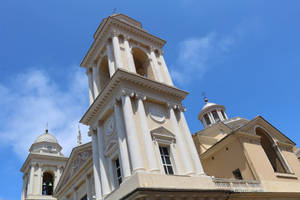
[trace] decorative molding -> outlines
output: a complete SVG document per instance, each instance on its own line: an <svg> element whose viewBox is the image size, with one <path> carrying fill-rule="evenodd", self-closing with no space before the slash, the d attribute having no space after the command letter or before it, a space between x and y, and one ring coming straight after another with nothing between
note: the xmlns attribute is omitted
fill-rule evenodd
<svg viewBox="0 0 300 200"><path fill-rule="evenodd" d="M118 141L116 140L112 140L105 146L104 155L104 156L109 157L118 149Z"/></svg>
<svg viewBox="0 0 300 200"><path fill-rule="evenodd" d="M157 105L153 104L150 104L149 107L148 111L149 111L150 118L154 121L160 123L164 123L166 118L165 115L164 111Z"/></svg>
<svg viewBox="0 0 300 200"><path fill-rule="evenodd" d="M188 93L166 84L161 83L139 76L134 73L131 73L126 70L122 69L117 69L110 81L99 94L80 121L82 123L86 125L91 125L97 122L95 120L100 120L103 113L107 112L106 106L110 103L113 103L111 99L112 95L110 94L114 93L117 98L123 95L134 95L134 91L143 91L139 88L144 87L143 93L147 94L147 98L153 99L160 102L165 103L167 102L172 105L177 105L176 108L180 106L180 103L174 103L177 102L181 102L185 98ZM152 92L153 90L160 95L156 95ZM131 86L131 88L123 88L127 86L126 85ZM151 91L147 93L147 89ZM163 94L166 98L162 98ZM97 114L98 118L94 118ZM115 91L119 89L120 92ZM99 111L101 112L99 116Z"/></svg>
<svg viewBox="0 0 300 200"><path fill-rule="evenodd" d="M166 144L168 145L176 143L176 136L171 132L169 130L162 126L160 126L160 127L150 131L150 133L152 137L153 141L162 144Z"/></svg>

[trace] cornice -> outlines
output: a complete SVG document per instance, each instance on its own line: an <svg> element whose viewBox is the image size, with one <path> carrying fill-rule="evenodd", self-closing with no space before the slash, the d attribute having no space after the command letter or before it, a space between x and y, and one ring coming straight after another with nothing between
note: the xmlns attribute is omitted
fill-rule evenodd
<svg viewBox="0 0 300 200"><path fill-rule="evenodd" d="M107 33L113 30L110 28L114 27L120 30L121 32L124 31L130 34L134 35L134 38L142 38L148 46L149 45L155 45L161 48L165 45L166 41L163 40L149 33L143 29L130 24L110 16L108 17L102 21L95 34L94 35L95 38L90 48L82 61L80 66L88 68L88 63L91 62L92 58L94 58L95 52L97 52L97 49L102 49L104 44L110 36L111 35Z"/></svg>
<svg viewBox="0 0 300 200"><path fill-rule="evenodd" d="M176 100L180 101L184 100L188 93L182 90L180 90L172 86L166 85L166 84L151 80L134 73L129 72L123 69L118 69L114 74L107 85L104 88L97 97L81 119L80 122L86 125L92 125L93 121L98 113L99 111L103 111L106 104L109 103L108 100L111 96L112 93L117 93L117 90L123 87L123 91L125 91L128 93L136 93L135 88L141 87L156 91L162 95L171 96L174 101ZM131 87L125 88L126 84L124 83L131 83ZM119 98L117 95L115 98ZM172 103L171 101L167 103Z"/></svg>
<svg viewBox="0 0 300 200"><path fill-rule="evenodd" d="M21 172L25 172L25 170L28 165L30 161L30 160L34 159L49 160L54 160L67 161L68 159L68 157L62 156L53 155L43 154L34 153L30 153L26 159L20 170Z"/></svg>

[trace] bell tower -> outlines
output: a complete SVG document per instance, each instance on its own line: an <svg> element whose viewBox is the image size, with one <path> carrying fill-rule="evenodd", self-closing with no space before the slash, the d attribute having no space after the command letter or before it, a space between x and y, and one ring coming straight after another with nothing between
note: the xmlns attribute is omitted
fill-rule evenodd
<svg viewBox="0 0 300 200"><path fill-rule="evenodd" d="M30 152L26 160L21 169L21 171L23 174L23 183L21 200L34 199L44 199L55 200L53 193L59 180L66 162L67 158L61 152L62 148L59 144L56 138L52 135L46 130L44 134L40 135L34 142L31 146L29 150Z"/></svg>
<svg viewBox="0 0 300 200"><path fill-rule="evenodd" d="M85 69L88 77L90 106L80 122L90 127L89 134L92 138L96 198L101 199L109 194L136 173L144 172L148 174L198 176L204 173L184 115L185 109L181 102L185 99L188 93L179 89L174 86L164 59L162 47L165 45L165 41L149 33L143 28L141 23L123 14L113 14L103 20L94 35L94 40L89 50L81 64Z"/></svg>

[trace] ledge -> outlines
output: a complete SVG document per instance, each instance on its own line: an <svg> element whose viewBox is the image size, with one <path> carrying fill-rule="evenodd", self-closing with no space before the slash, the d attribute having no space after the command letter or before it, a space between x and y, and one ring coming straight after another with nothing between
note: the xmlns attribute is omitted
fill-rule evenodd
<svg viewBox="0 0 300 200"><path fill-rule="evenodd" d="M297 175L296 177L294 173L290 174L286 173L281 173L275 172L276 177L282 178L297 179L298 179Z"/></svg>

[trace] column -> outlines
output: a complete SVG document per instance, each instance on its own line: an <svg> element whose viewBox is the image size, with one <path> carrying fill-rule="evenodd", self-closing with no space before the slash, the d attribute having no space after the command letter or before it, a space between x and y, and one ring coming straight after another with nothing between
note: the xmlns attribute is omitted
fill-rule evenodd
<svg viewBox="0 0 300 200"><path fill-rule="evenodd" d="M167 79L167 81L168 85L173 86L174 86L174 85L169 72L163 56L163 52L161 49L160 53L159 58L160 56L160 60L162 64L162 68L164 72L165 76Z"/></svg>
<svg viewBox="0 0 300 200"><path fill-rule="evenodd" d="M119 35L115 32L114 32L112 37L113 49L115 57L116 65L117 70L119 68L123 68L122 58L121 54L119 41L118 36Z"/></svg>
<svg viewBox="0 0 300 200"><path fill-rule="evenodd" d="M101 179L101 184L103 196L104 196L110 193L110 189L109 184L108 175L106 171L106 159L104 155L103 137L103 136L101 132L101 126L102 125L98 124L97 129L98 146L99 158L99 164Z"/></svg>
<svg viewBox="0 0 300 200"><path fill-rule="evenodd" d="M116 125L118 137L118 141L120 154L119 158L121 163L122 173L122 174L124 178L125 179L131 175L130 163L129 159L128 150L125 133L125 130L122 117L120 108L117 102L115 102L114 109L114 114Z"/></svg>
<svg viewBox="0 0 300 200"><path fill-rule="evenodd" d="M32 195L33 194L33 190L34 184L33 182L34 178L34 168L33 164L31 164L30 171L30 176L28 190L28 194Z"/></svg>
<svg viewBox="0 0 300 200"><path fill-rule="evenodd" d="M131 52L131 47L130 49L129 40L128 42L129 38L127 37L124 38L124 43L126 54L128 65L129 71L135 73L136 73L135 65L134 62L133 56Z"/></svg>
<svg viewBox="0 0 300 200"><path fill-rule="evenodd" d="M96 98L100 92L100 79L99 68L98 64L94 64L92 71L93 75L93 83L94 97L96 100Z"/></svg>
<svg viewBox="0 0 300 200"><path fill-rule="evenodd" d="M110 77L112 77L115 72L115 65L113 57L111 45L109 41L108 42L106 46L106 53L108 58L108 62Z"/></svg>
<svg viewBox="0 0 300 200"><path fill-rule="evenodd" d="M94 99L94 95L93 82L93 78L92 69L88 68L87 71L88 80L89 92L89 99L90 105L93 103Z"/></svg>
<svg viewBox="0 0 300 200"><path fill-rule="evenodd" d="M38 194L41 195L42 195L42 169L41 165L39 165L38 172L38 185L37 183L38 187L37 185L38 189Z"/></svg>
<svg viewBox="0 0 300 200"><path fill-rule="evenodd" d="M138 136L134 119L134 116L132 108L131 100L128 94L127 94L123 91L122 101L123 115L124 115L125 127L127 135L127 139L131 161L132 168L133 172L141 170L144 170L145 168L141 152L141 148L138 140Z"/></svg>
<svg viewBox="0 0 300 200"><path fill-rule="evenodd" d="M153 146L152 140L149 129L148 124L146 117L145 109L144 107L143 100L146 100L146 97L144 96L137 95L137 111L139 116L141 129L142 129L142 133L144 142L145 148L148 164L150 171L160 171L158 167L157 160L154 158L156 157Z"/></svg>
<svg viewBox="0 0 300 200"><path fill-rule="evenodd" d="M163 82L162 74L161 74L159 65L158 64L157 60L154 50L153 46L152 48L151 46L150 55L153 65L157 80L157 81L162 82Z"/></svg>
<svg viewBox="0 0 300 200"><path fill-rule="evenodd" d="M90 189L91 185L90 187L90 180L88 175L87 174L85 178L86 186L87 198L88 200L92 200Z"/></svg>
<svg viewBox="0 0 300 200"><path fill-rule="evenodd" d="M172 106L168 105L170 116L170 120L174 131L176 136L176 142L179 149L180 159L183 165L184 173L184 175L188 175L193 173L193 171L194 171L192 167L191 162L188 155L185 153L189 152L187 151L187 147L180 131L175 114Z"/></svg>
<svg viewBox="0 0 300 200"><path fill-rule="evenodd" d="M72 188L73 196L73 200L77 200L77 193L75 189L76 188Z"/></svg>
<svg viewBox="0 0 300 200"><path fill-rule="evenodd" d="M179 122L181 126L182 127L185 134L186 141L188 145L190 153L191 153L193 163L195 167L196 171L196 172L198 175L202 175L205 174L202 167L199 157L199 156L194 143L188 126L183 112L186 109L182 109L178 112L180 112L180 117Z"/></svg>
<svg viewBox="0 0 300 200"><path fill-rule="evenodd" d="M100 174L99 157L97 135L93 132L95 131L91 131L92 137L92 141L93 165L93 171L95 188L95 192L96 200L99 200L101 198L102 194L101 183Z"/></svg>

